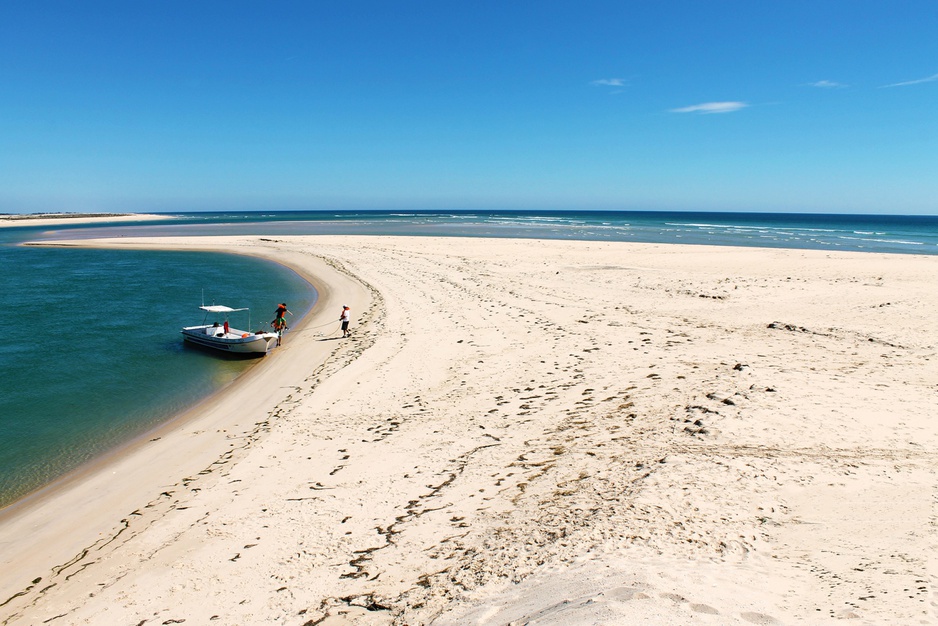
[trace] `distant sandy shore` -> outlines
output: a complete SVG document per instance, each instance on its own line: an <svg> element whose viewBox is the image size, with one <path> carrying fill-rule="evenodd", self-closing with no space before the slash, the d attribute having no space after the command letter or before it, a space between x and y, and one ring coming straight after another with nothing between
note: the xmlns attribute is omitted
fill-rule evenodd
<svg viewBox="0 0 938 626"><path fill-rule="evenodd" d="M37 214L0 214L0 228L20 226L37 226L84 223L107 223L145 221L171 219L172 216L152 214L97 214L75 213L41 213Z"/></svg>
<svg viewBox="0 0 938 626"><path fill-rule="evenodd" d="M938 308L938 257L622 243L458 238L292 236L97 240L70 245L221 250L277 260L315 281L321 301L279 350L222 393L135 446L6 513L0 523L0 624L435 624L627 624L934 623L938 476L938 360L933 316ZM353 308L353 338L338 340L337 319L342 303Z"/></svg>

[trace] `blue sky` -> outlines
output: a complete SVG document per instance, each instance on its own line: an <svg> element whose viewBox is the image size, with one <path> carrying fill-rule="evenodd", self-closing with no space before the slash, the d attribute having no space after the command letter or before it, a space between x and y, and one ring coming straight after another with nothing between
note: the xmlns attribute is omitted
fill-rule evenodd
<svg viewBox="0 0 938 626"><path fill-rule="evenodd" d="M933 0L694 1L626 2L225 2L2 2L0 12L0 212L327 209L563 209L702 210L938 214L938 3Z"/></svg>

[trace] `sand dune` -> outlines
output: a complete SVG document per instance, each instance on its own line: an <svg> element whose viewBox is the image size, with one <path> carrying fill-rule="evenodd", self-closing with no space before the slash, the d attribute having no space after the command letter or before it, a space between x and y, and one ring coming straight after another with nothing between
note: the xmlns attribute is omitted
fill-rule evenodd
<svg viewBox="0 0 938 626"><path fill-rule="evenodd" d="M934 316L938 306L938 257L559 241L306 236L122 240L81 245L223 248L277 259L320 281L323 305L287 338L286 347L232 388L161 434L12 513L0 525L0 624L73 624L662 624L903 623L933 623L938 376ZM350 300L354 315L352 340L328 336L342 300Z"/></svg>

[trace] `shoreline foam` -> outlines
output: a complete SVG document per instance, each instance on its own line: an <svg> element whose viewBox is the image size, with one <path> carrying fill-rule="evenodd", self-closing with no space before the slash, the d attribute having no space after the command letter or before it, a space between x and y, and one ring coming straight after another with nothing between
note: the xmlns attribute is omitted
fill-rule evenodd
<svg viewBox="0 0 938 626"><path fill-rule="evenodd" d="M262 242L250 237L119 241L106 245L187 246L264 253L290 266L321 263L331 302L305 329L329 321L357 283L362 304L351 302L359 326L352 342L333 342L300 333L265 376L234 388L223 411L246 413L209 465L167 468L165 481L147 474L145 449L117 467L117 481L158 483L124 498L111 498L91 479L58 495L30 526L0 525L3 558L20 549L15 582L4 560L0 618L16 625L62 616L70 623L206 622L235 623L465 624L537 619L557 623L820 623L858 616L870 623L931 619L929 554L935 542L932 507L938 427L933 422L936 347L931 329L938 261L931 257L559 241L305 236ZM58 544L58 557L35 550L64 528L87 531L94 517L121 521L72 551ZM172 431L180 439L222 427L205 415ZM244 404L253 391L265 396L253 410Z"/></svg>

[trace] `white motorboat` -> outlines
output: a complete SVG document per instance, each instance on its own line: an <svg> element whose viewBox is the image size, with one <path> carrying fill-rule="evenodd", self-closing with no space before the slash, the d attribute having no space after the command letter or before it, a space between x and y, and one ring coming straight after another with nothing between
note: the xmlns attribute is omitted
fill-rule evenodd
<svg viewBox="0 0 938 626"><path fill-rule="evenodd" d="M262 356L267 354L271 349L277 345L278 334L273 332L251 332L229 327L228 316L231 312L248 311L247 308L236 309L220 305L204 305L198 308L206 312L202 325L184 327L181 331L185 340L203 346L230 353ZM206 323L209 314L213 314L217 317L224 317L224 322Z"/></svg>

